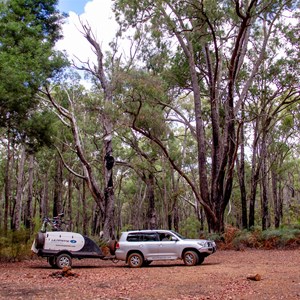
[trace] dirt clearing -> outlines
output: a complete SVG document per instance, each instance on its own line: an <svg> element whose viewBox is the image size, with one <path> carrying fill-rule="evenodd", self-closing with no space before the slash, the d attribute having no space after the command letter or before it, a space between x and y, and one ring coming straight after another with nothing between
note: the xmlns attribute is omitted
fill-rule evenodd
<svg viewBox="0 0 300 300"><path fill-rule="evenodd" d="M74 260L72 270L79 276L64 278L54 278L50 275L57 270L51 268L47 263L46 259L40 259L15 263L0 263L0 299L125 299L129 300L146 299L242 299L277 299L300 299L300 250L247 250L245 251L218 251L206 259L202 265L193 267L185 267L182 261L164 262L154 262L150 266L138 269L131 269L122 262L116 264L111 261L95 260L86 259L81 261ZM253 281L246 278L258 274L262 277L260 281Z"/></svg>

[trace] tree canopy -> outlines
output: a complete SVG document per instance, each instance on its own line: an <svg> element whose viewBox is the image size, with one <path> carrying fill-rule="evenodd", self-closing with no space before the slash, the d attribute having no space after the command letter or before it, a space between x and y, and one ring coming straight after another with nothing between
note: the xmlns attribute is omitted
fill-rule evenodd
<svg viewBox="0 0 300 300"><path fill-rule="evenodd" d="M61 38L60 26L63 19L62 15L57 9L57 0L44 1L26 0L11 0L0 3L0 108L0 126L15 128L22 132L22 124L28 120L32 114L38 102L34 96L40 87L46 83L48 79L56 75L56 74L63 64L63 60L61 55L53 50L56 41Z"/></svg>

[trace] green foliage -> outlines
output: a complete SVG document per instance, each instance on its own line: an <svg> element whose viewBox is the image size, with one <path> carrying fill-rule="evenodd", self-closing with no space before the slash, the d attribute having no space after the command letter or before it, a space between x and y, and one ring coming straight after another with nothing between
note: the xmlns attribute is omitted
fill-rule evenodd
<svg viewBox="0 0 300 300"><path fill-rule="evenodd" d="M199 236L201 225L198 219L194 216L189 216L189 217L182 221L180 225L180 233L184 236L188 237L189 238L199 238Z"/></svg>
<svg viewBox="0 0 300 300"><path fill-rule="evenodd" d="M31 246L33 239L30 235L30 231L23 229L18 230L20 231L9 231L5 237L3 233L0 233L0 261L18 261L23 260L30 257L31 251Z"/></svg>
<svg viewBox="0 0 300 300"><path fill-rule="evenodd" d="M18 128L22 127L22 121L31 117L26 114L37 106L37 101L34 96L41 85L45 84L47 79L54 76L64 63L61 55L57 53L52 49L55 43L60 37L60 28L62 17L56 9L57 0L45 0L41 1L29 0L10 0L5 3L0 3L0 108L0 126L8 126Z"/></svg>
<svg viewBox="0 0 300 300"><path fill-rule="evenodd" d="M22 140L27 146L30 151L36 152L43 146L48 146L48 147L52 146L53 142L53 137L56 133L54 125L55 117L53 113L46 111L41 112L35 112L29 119L24 121L22 128L22 132L20 136L23 140Z"/></svg>
<svg viewBox="0 0 300 300"><path fill-rule="evenodd" d="M164 121L163 109L164 103L168 101L165 83L160 77L151 75L143 71L134 70L123 75L123 85L119 91L122 96L118 103L121 110L125 111L128 116L129 126L132 124L151 135L159 137L160 136L167 131L167 125Z"/></svg>

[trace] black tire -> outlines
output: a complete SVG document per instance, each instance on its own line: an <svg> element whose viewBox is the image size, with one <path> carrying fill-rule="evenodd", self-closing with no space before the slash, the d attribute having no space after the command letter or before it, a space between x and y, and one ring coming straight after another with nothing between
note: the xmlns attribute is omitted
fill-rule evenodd
<svg viewBox="0 0 300 300"><path fill-rule="evenodd" d="M45 241L45 234L41 232L38 232L35 239L35 245L36 249L42 249L44 245Z"/></svg>
<svg viewBox="0 0 300 300"><path fill-rule="evenodd" d="M131 253L128 258L128 265L132 268L138 268L142 266L144 261L144 260L141 254L137 253Z"/></svg>
<svg viewBox="0 0 300 300"><path fill-rule="evenodd" d="M148 260L143 262L143 266L147 267L148 266L152 263L152 260Z"/></svg>
<svg viewBox="0 0 300 300"><path fill-rule="evenodd" d="M61 269L65 267L71 267L72 265L72 260L70 256L71 255L65 254L60 254L56 259L56 266Z"/></svg>
<svg viewBox="0 0 300 300"><path fill-rule="evenodd" d="M189 250L191 251L186 251L183 256L184 264L188 266L194 266L198 264L198 259L199 261L198 254L194 251L193 251Z"/></svg>
<svg viewBox="0 0 300 300"><path fill-rule="evenodd" d="M56 257L53 256L48 258L48 263L49 261L50 266L54 268L57 267L56 264Z"/></svg>
<svg viewBox="0 0 300 300"><path fill-rule="evenodd" d="M198 255L198 261L197 265L201 265L204 261L205 257L201 255Z"/></svg>

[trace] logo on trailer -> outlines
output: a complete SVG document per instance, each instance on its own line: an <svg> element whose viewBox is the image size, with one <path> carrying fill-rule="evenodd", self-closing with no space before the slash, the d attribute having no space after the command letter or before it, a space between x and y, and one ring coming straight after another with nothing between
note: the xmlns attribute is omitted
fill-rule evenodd
<svg viewBox="0 0 300 300"><path fill-rule="evenodd" d="M70 240L70 243L74 244L78 242L75 240Z"/></svg>

